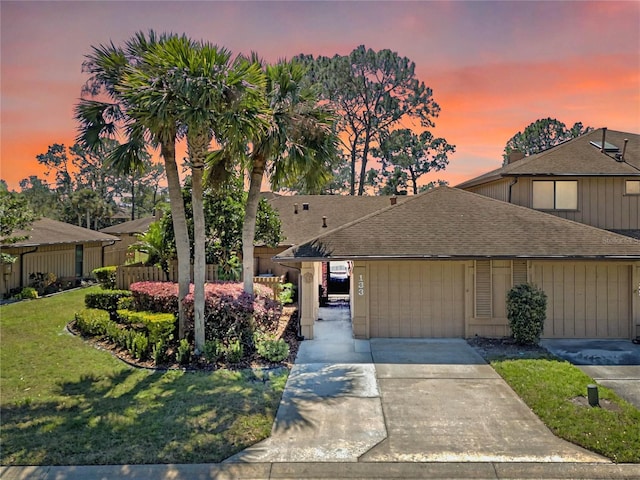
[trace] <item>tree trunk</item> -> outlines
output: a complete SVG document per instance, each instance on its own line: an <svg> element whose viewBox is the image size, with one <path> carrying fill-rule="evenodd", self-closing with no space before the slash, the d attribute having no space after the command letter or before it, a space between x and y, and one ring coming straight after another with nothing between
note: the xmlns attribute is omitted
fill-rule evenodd
<svg viewBox="0 0 640 480"><path fill-rule="evenodd" d="M243 288L246 293L253 294L254 258L254 244L257 214L258 206L260 198L260 191L266 163L266 159L262 157L254 159L250 177L250 181L242 233L243 271Z"/></svg>
<svg viewBox="0 0 640 480"><path fill-rule="evenodd" d="M197 354L203 352L205 340L205 324L204 320L205 310L205 295L204 288L206 273L206 263L205 244L206 240L205 229L205 220L203 202L203 189L202 184L204 161L210 140L209 136L205 135L194 135L195 138L188 138L188 144L189 156L192 163L192 200L194 231L194 326L195 346Z"/></svg>
<svg viewBox="0 0 640 480"><path fill-rule="evenodd" d="M183 300L189 292L190 278L190 253L189 249L190 245L187 227L185 211L177 165L175 158L175 143L161 144L161 153L165 163L165 169L168 187L178 263L178 304L179 338L185 338L185 320Z"/></svg>
<svg viewBox="0 0 640 480"><path fill-rule="evenodd" d="M366 175L366 168L368 157L368 152L369 150L371 137L369 131L366 132L365 138L362 157L358 193L359 196L362 196L364 192L364 187Z"/></svg>
<svg viewBox="0 0 640 480"><path fill-rule="evenodd" d="M354 145L351 151L351 168L350 175L351 173L350 184L350 194L351 196L355 196L355 190L356 172L355 174L356 169L356 165L357 155L356 151L355 142Z"/></svg>

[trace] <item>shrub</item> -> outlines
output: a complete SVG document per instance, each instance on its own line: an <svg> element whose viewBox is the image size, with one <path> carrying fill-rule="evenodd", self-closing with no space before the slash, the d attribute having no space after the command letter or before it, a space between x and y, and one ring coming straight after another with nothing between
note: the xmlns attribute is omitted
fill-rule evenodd
<svg viewBox="0 0 640 480"><path fill-rule="evenodd" d="M23 299L36 299L39 297L38 293L36 289L32 287L24 287L17 296L18 298Z"/></svg>
<svg viewBox="0 0 640 480"><path fill-rule="evenodd" d="M116 278L117 266L104 266L106 267L97 268L92 271L92 273L98 281L102 289L111 290L116 290Z"/></svg>
<svg viewBox="0 0 640 480"><path fill-rule="evenodd" d="M167 282L137 282L130 285L130 289L133 297L133 310L155 312L174 313L178 313L178 287L177 283Z"/></svg>
<svg viewBox="0 0 640 480"><path fill-rule="evenodd" d="M119 302L124 298L131 297L131 292L127 290L106 290L93 293L90 293L85 296L85 306L88 308L92 308L104 310L108 312L113 320L117 320L116 313L119 306Z"/></svg>
<svg viewBox="0 0 640 480"><path fill-rule="evenodd" d="M244 355L244 347L242 343L238 338L234 340L230 341L228 345L225 350L225 359L231 363L237 363L241 361Z"/></svg>
<svg viewBox="0 0 640 480"><path fill-rule="evenodd" d="M289 356L289 345L282 339L277 339L270 337L263 336L256 339L256 348L259 355L263 358L271 362L280 362Z"/></svg>
<svg viewBox="0 0 640 480"><path fill-rule="evenodd" d="M147 334L151 344L156 344L159 340L167 344L172 340L175 332L176 319L173 313L166 313L141 312L126 310L117 310L117 318L120 323L134 325L139 325Z"/></svg>
<svg viewBox="0 0 640 480"><path fill-rule="evenodd" d="M269 296L272 292L270 288L263 285L255 284L256 295L254 296L244 293L241 283L220 282L205 284L205 340L212 340L216 339L223 341L230 338L238 339L247 346L251 346L252 334L256 329L271 330L277 328L278 321L282 313L282 308L279 302L272 300ZM193 296L191 292L185 299L186 329L188 333L194 330Z"/></svg>
<svg viewBox="0 0 640 480"><path fill-rule="evenodd" d="M144 360L148 354L149 346L149 338L144 333L140 332L136 332L133 336L131 343L130 353L133 357L137 359Z"/></svg>
<svg viewBox="0 0 640 480"><path fill-rule="evenodd" d="M282 285L281 290L278 296L280 303L284 305L293 303L294 295L295 292L293 283L286 283Z"/></svg>
<svg viewBox="0 0 640 480"><path fill-rule="evenodd" d="M203 354L206 360L211 363L215 363L219 361L224 356L225 352L225 348L223 344L220 340L214 339L215 340L206 341L203 350Z"/></svg>
<svg viewBox="0 0 640 480"><path fill-rule="evenodd" d="M191 348L189 342L185 339L181 339L177 349L176 355L176 359L180 365L184 365L189 364L191 357Z"/></svg>
<svg viewBox="0 0 640 480"><path fill-rule="evenodd" d="M152 358L156 366L160 365L166 362L167 358L166 350L166 346L162 340L160 340L153 345L152 350Z"/></svg>
<svg viewBox="0 0 640 480"><path fill-rule="evenodd" d="M48 287L56 282L57 277L54 273L50 272L46 273L42 272L37 272L29 274L29 287L32 287L36 289L39 295L43 295Z"/></svg>
<svg viewBox="0 0 640 480"><path fill-rule="evenodd" d="M92 336L103 336L107 334L110 323L114 323L110 319L108 312L98 309L87 308L79 312L77 312L75 316L76 326L83 335Z"/></svg>
<svg viewBox="0 0 640 480"><path fill-rule="evenodd" d="M546 318L546 294L542 290L535 286L530 284L522 284L513 287L507 294L507 314L512 335L518 344L527 345L537 345L540 340Z"/></svg>

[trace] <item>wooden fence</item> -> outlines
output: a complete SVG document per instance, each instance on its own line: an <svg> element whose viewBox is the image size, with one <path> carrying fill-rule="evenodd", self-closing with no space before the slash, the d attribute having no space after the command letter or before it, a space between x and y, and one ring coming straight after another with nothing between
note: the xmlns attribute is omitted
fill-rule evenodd
<svg viewBox="0 0 640 480"><path fill-rule="evenodd" d="M132 283L146 281L157 281L162 282L167 281L174 282L178 282L178 276L177 265L174 264L169 267L169 279L159 267L147 266L118 266L116 273L116 288L126 290ZM273 292L273 298L277 299L282 287L285 282L285 275L268 277L258 276L254 277L254 283L258 283L266 285L272 288ZM206 265L206 275L205 280L208 282L213 282L218 280L217 273L217 265L213 264ZM193 282L193 266L191 269L191 279Z"/></svg>
<svg viewBox="0 0 640 480"><path fill-rule="evenodd" d="M282 286L285 282L285 275L279 276L273 276L269 277L261 276L254 276L254 283L259 283L271 287L273 291L273 298L274 300L278 299Z"/></svg>
<svg viewBox="0 0 640 480"><path fill-rule="evenodd" d="M178 282L178 272L177 265L169 265L169 274L168 279L163 271L159 267L149 266L118 266L116 273L116 287L119 289L128 289L131 283L146 281L158 281L162 282L167 281L174 282ZM209 263L206 267L206 273L205 280L208 282L213 282L217 280L217 265ZM193 266L191 269L191 279L193 282Z"/></svg>

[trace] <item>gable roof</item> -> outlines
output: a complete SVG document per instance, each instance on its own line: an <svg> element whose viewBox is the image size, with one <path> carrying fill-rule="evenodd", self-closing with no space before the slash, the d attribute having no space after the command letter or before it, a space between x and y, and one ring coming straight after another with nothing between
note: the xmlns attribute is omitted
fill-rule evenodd
<svg viewBox="0 0 640 480"><path fill-rule="evenodd" d="M640 176L640 135L610 130L606 132L606 143L612 144L619 148L619 153L622 153L625 138L629 140L624 155L624 161L617 161L615 157L616 152L607 152L603 153L590 142L602 143L602 129L598 129L591 132L553 147L542 152L517 161L457 185L458 188L468 188L505 177L520 176Z"/></svg>
<svg viewBox="0 0 640 480"><path fill-rule="evenodd" d="M11 236L21 236L28 235L28 238L13 244L3 246L3 248L30 247L44 245L69 244L76 244L94 242L119 241L119 238L111 235L77 226L43 217L33 222L30 228L14 232Z"/></svg>
<svg viewBox="0 0 640 480"><path fill-rule="evenodd" d="M149 226L156 219L153 217L147 217L129 221L120 223L112 226L101 229L100 232L111 234L143 234L148 230Z"/></svg>
<svg viewBox="0 0 640 480"><path fill-rule="evenodd" d="M280 244L289 246L299 244L308 239L318 236L325 232L354 221L374 212L391 205L391 196L354 196L332 195L300 195L286 196L276 195L268 199L269 203L278 211L281 223L283 238ZM402 203L407 197L398 195L397 202ZM323 216L326 217L327 227L323 227ZM303 204L308 204L308 210L304 209ZM297 204L297 213L295 213L295 204Z"/></svg>
<svg viewBox="0 0 640 480"><path fill-rule="evenodd" d="M298 246L292 247L276 256L275 260L286 261L368 258L412 259L421 258L514 258L619 258L640 259L640 241L524 207L518 206L455 188L441 187L413 197L395 206L389 207L319 236Z"/></svg>

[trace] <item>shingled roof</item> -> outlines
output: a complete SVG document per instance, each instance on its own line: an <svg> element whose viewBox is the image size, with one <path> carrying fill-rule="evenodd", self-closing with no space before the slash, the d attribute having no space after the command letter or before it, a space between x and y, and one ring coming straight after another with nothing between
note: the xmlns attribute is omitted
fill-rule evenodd
<svg viewBox="0 0 640 480"><path fill-rule="evenodd" d="M292 247L276 256L275 260L286 261L338 259L463 258L619 258L640 259L640 241L524 207L518 206L455 188L441 187L409 198L405 201L328 232L302 244Z"/></svg>
<svg viewBox="0 0 640 480"><path fill-rule="evenodd" d="M123 222L112 226L101 229L100 231L104 233L113 234L143 234L148 230L149 226L155 219L154 217L147 217L129 221Z"/></svg>
<svg viewBox="0 0 640 480"><path fill-rule="evenodd" d="M330 195L301 195L287 196L275 195L268 199L269 203L278 211L281 222L283 237L282 245L295 245L363 217L391 205L391 196L352 196ZM407 197L397 197L397 203L403 202ZM326 217L327 227L323 227L323 217ZM306 203L308 210L304 207Z"/></svg>
<svg viewBox="0 0 640 480"><path fill-rule="evenodd" d="M29 229L14 232L11 236L23 236L28 235L27 239L8 245L4 245L3 248L28 247L44 245L69 244L77 244L93 242L119 241L119 237L62 222L43 217L41 219L34 221Z"/></svg>
<svg viewBox="0 0 640 480"><path fill-rule="evenodd" d="M640 135L610 130L606 131L605 143L617 146L620 152L603 152L590 142L595 142L600 146L602 139L602 129L598 129L589 133L563 143L537 154L530 156L457 185L458 188L468 188L505 177L520 176L640 176ZM628 139L623 161L616 160L616 153L622 154L625 139Z"/></svg>

